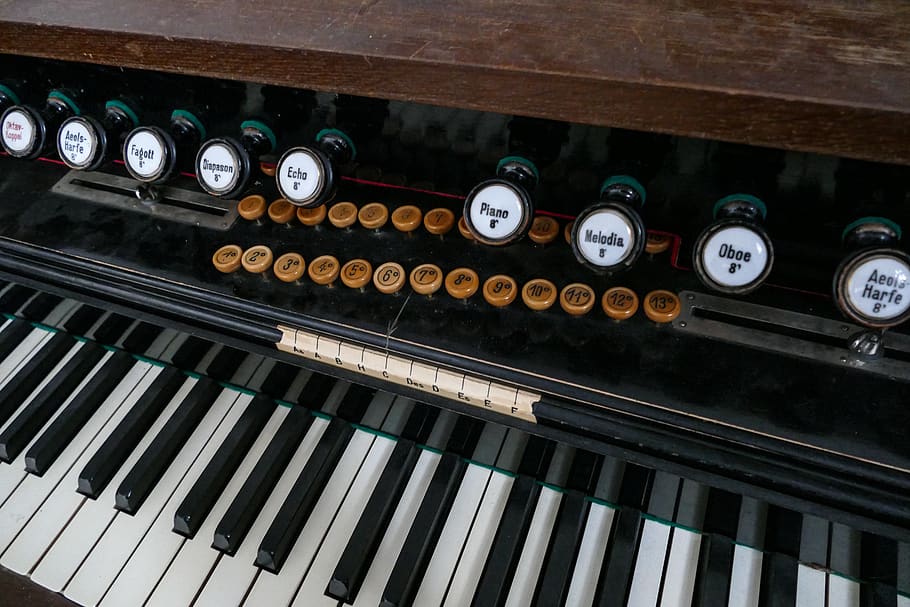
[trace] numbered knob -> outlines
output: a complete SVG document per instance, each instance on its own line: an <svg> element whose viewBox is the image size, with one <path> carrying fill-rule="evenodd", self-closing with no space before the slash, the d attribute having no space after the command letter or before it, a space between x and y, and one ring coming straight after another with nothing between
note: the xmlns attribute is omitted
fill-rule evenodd
<svg viewBox="0 0 910 607"><path fill-rule="evenodd" d="M104 116L101 121L87 116L74 116L67 119L60 126L57 136L57 148L60 158L66 165L75 170L95 170L113 158L120 150L120 138L127 130L137 127L138 121L136 113L127 103L119 100L111 100L106 103Z"/></svg>
<svg viewBox="0 0 910 607"><path fill-rule="evenodd" d="M533 221L534 209L533 201L528 191L538 181L538 173L536 167L526 159L518 157L506 157L500 161L497 171L498 177L481 182L466 197L463 215L468 232L478 241L487 245L500 246L514 242L525 236L529 230Z"/></svg>
<svg viewBox="0 0 910 607"><path fill-rule="evenodd" d="M48 96L45 106L41 111L25 105L15 105L7 108L0 119L2 126L2 135L0 141L4 149L10 156L26 159L34 159L53 151L59 126L68 117L79 114L78 107L68 95L60 91L52 91Z"/></svg>
<svg viewBox="0 0 910 607"><path fill-rule="evenodd" d="M287 150L278 161L276 169L276 182L279 191L284 198L295 205L303 207L315 207L331 201L337 189L336 167L346 164L355 158L356 152L353 143L347 135L336 129L326 129L317 134L315 146L299 146Z"/></svg>
<svg viewBox="0 0 910 607"><path fill-rule="evenodd" d="M844 259L836 271L834 282L834 295L836 304L844 315L862 325L873 328L886 328L895 326L910 318L910 255L896 247L901 237L901 228L886 218L862 218L846 227L844 234L844 243L854 251Z"/></svg>
<svg viewBox="0 0 910 607"><path fill-rule="evenodd" d="M694 267L699 279L707 286L716 291L733 294L743 294L751 292L760 286L770 273L773 263L773 247L769 236L761 225L766 215L766 208L763 202L753 196L738 194L723 198L715 204L714 213L716 221L707 227L696 240L694 251Z"/></svg>
<svg viewBox="0 0 910 607"><path fill-rule="evenodd" d="M249 120L242 123L241 128L242 133L239 140L229 137L213 138L203 143L197 153L195 169L197 180L202 188L211 195L222 197L232 197L238 195L245 190L254 167L258 164L259 157L272 151L276 144L276 138L271 129L262 122Z"/></svg>
<svg viewBox="0 0 910 607"><path fill-rule="evenodd" d="M634 178L627 176L615 176L606 180L601 189L601 201L585 209L574 221L570 239L570 243L577 260L587 267L599 273L611 273L627 269L640 257L645 245L645 227L638 211L644 204L646 195L643 186Z"/></svg>

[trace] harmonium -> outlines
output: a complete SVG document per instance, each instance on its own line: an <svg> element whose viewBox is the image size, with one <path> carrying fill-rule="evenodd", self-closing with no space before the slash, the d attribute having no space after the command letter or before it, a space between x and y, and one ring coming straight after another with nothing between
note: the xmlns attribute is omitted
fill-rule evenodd
<svg viewBox="0 0 910 607"><path fill-rule="evenodd" d="M771 0L535 3L522 0L281 2L0 1L0 603L5 605L160 606L354 606L910 607L910 250L901 233L910 223L910 12L901 0L811 3Z"/></svg>

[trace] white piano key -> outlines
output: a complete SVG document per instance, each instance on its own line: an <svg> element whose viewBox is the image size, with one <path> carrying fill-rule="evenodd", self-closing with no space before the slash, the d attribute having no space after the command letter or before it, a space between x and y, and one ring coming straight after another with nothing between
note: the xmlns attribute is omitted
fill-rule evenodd
<svg viewBox="0 0 910 607"><path fill-rule="evenodd" d="M70 521L32 573L31 580L55 592L60 592L75 573L82 561L104 532L118 513L113 507L116 491L123 479L176 410L195 384L196 379L187 379L174 396L96 500L89 499L84 502L74 518ZM69 488L75 494L75 485ZM144 365L149 363L137 363L137 365Z"/></svg>
<svg viewBox="0 0 910 607"><path fill-rule="evenodd" d="M289 411L288 407L277 407L247 454L235 472L230 481L193 539L184 542L177 556L169 565L165 574L144 606L172 607L190 604L218 560L219 552L211 548L210 543L218 523L258 461L262 456Z"/></svg>
<svg viewBox="0 0 910 607"><path fill-rule="evenodd" d="M111 398L121 389L130 391L115 413L73 464L66 470L38 510L0 560L0 564L23 575L32 569L66 524L79 508L85 498L75 491L80 471L158 375L160 368L143 362L137 362L112 393ZM25 480L24 484L34 481L50 480L53 469L39 479L31 476Z"/></svg>
<svg viewBox="0 0 910 607"><path fill-rule="evenodd" d="M828 573L828 602L827 607L859 607L860 603L860 585L857 581L832 573Z"/></svg>
<svg viewBox="0 0 910 607"><path fill-rule="evenodd" d="M460 554L469 534L473 520L482 500L491 472L488 468L470 464L467 468L424 575L414 600L415 604L429 606L442 604L447 588L456 568Z"/></svg>
<svg viewBox="0 0 910 607"><path fill-rule="evenodd" d="M799 564L797 571L796 607L826 607L826 586L827 578L826 573L822 570L811 567L804 564Z"/></svg>
<svg viewBox="0 0 910 607"><path fill-rule="evenodd" d="M652 607L657 604L660 585L670 537L670 526L651 519L645 519L642 531L627 604L628 607Z"/></svg>
<svg viewBox="0 0 910 607"><path fill-rule="evenodd" d="M361 430L356 430L351 438L307 520L279 573L275 574L264 572L257 578L246 602L250 605L286 605L290 604L302 580L307 573L328 529L348 491L376 436Z"/></svg>
<svg viewBox="0 0 910 607"><path fill-rule="evenodd" d="M43 329L36 328L31 331L13 351L2 361L0 361L0 389L2 389L19 369L49 340L52 334L51 332Z"/></svg>
<svg viewBox="0 0 910 607"><path fill-rule="evenodd" d="M293 607L336 607L338 601L325 596L324 592L334 570L355 528L395 446L395 441L377 436L320 548L313 563L294 600Z"/></svg>
<svg viewBox="0 0 910 607"><path fill-rule="evenodd" d="M897 607L910 607L910 596L899 594L897 597Z"/></svg>
<svg viewBox="0 0 910 607"><path fill-rule="evenodd" d="M581 607L592 606L595 597L599 574L602 568L611 531L615 512L613 508L597 503L592 503L590 508L583 538L580 546L567 597L566 604Z"/></svg>
<svg viewBox="0 0 910 607"><path fill-rule="evenodd" d="M121 570L180 482L240 393L226 388L216 399L208 412L162 476L135 516L119 513L86 558L64 590L64 596L82 605L93 606L97 604Z"/></svg>
<svg viewBox="0 0 910 607"><path fill-rule="evenodd" d="M542 487L524 546L515 571L505 607L519 607L531 604L546 551L562 498L562 493L546 487Z"/></svg>
<svg viewBox="0 0 910 607"><path fill-rule="evenodd" d="M757 607L759 599L763 555L761 551L741 545L736 545L734 549L733 564L732 568L728 607Z"/></svg>
<svg viewBox="0 0 910 607"><path fill-rule="evenodd" d="M323 434L328 426L328 420L320 418L314 420L253 525L234 556L222 555L194 604L194 607L220 607L239 604L247 593L260 571L254 564L261 541Z"/></svg>
<svg viewBox="0 0 910 607"><path fill-rule="evenodd" d="M470 604L480 578L512 487L514 478L503 473L494 471L491 475L481 503L450 584L443 604L448 607Z"/></svg>
<svg viewBox="0 0 910 607"><path fill-rule="evenodd" d="M102 607L130 607L144 604L186 540L172 531L175 512L251 401L253 395L241 394L237 398L184 476L175 490L101 601Z"/></svg>
<svg viewBox="0 0 910 607"><path fill-rule="evenodd" d="M661 607L689 607L692 601L697 570L702 536L697 533L677 527L673 531L660 603Z"/></svg>
<svg viewBox="0 0 910 607"><path fill-rule="evenodd" d="M439 462L440 454L424 449L420 454L414 469L391 519L354 603L354 607L374 607L380 603L384 589L425 494Z"/></svg>

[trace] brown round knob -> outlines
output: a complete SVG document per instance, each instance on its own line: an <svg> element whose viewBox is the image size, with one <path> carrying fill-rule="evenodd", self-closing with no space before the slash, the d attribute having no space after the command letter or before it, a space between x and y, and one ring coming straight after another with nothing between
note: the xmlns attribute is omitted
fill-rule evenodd
<svg viewBox="0 0 910 607"><path fill-rule="evenodd" d="M426 263L418 266L413 269L410 274L409 281L412 288L416 293L428 296L433 294L441 288L443 280L443 274L441 269L434 264Z"/></svg>
<svg viewBox="0 0 910 607"><path fill-rule="evenodd" d="M252 273L260 273L264 272L272 266L273 258L272 251L267 247L263 245L256 245L246 250L243 254L241 263L244 269Z"/></svg>
<svg viewBox="0 0 910 607"><path fill-rule="evenodd" d="M220 248L213 254L212 261L215 268L222 273L232 273L241 267L241 259L243 251L238 245L227 245Z"/></svg>
<svg viewBox="0 0 910 607"><path fill-rule="evenodd" d="M308 270L309 277L316 283L322 285L329 285L337 279L340 269L340 265L338 261L334 256L328 255L323 255L313 260L310 264Z"/></svg>
<svg viewBox="0 0 910 607"><path fill-rule="evenodd" d="M526 306L532 310L537 311L541 311L549 309L556 301L558 293L557 287L549 280L539 278L526 282L522 289L522 298Z"/></svg>
<svg viewBox="0 0 910 607"><path fill-rule="evenodd" d="M656 290L650 292L645 296L643 306L644 311L647 317L651 320L658 323L667 323L671 322L678 316L681 311L681 303L678 296L673 292L665 290Z"/></svg>
<svg viewBox="0 0 910 607"><path fill-rule="evenodd" d="M269 177L274 177L276 173L277 169L277 165L272 163L260 162L260 171L265 175Z"/></svg>
<svg viewBox="0 0 910 607"><path fill-rule="evenodd" d="M406 273L404 269L400 264L393 262L386 262L378 267L373 275L373 281L375 286L381 293L388 294L396 293L405 285Z"/></svg>
<svg viewBox="0 0 910 607"><path fill-rule="evenodd" d="M460 233L463 237L469 240L475 240L473 235L468 228L465 219L462 215L457 222L457 226Z"/></svg>
<svg viewBox="0 0 910 607"><path fill-rule="evenodd" d="M601 301L603 309L607 316L615 320L624 320L633 316L636 312L639 306L639 300L637 294L629 288L623 287L614 287L607 290L604 294Z"/></svg>
<svg viewBox="0 0 910 607"><path fill-rule="evenodd" d="M371 229L378 229L385 225L389 218L389 213L387 208L383 203L373 202L366 205L361 208L358 214L358 220L364 228Z"/></svg>
<svg viewBox="0 0 910 607"><path fill-rule="evenodd" d="M483 286L482 293L485 300L491 305L495 307L503 307L507 306L513 302L517 296L518 292L517 282L509 276L500 274L492 276L485 281Z"/></svg>
<svg viewBox="0 0 910 607"><path fill-rule="evenodd" d="M280 281L291 283L297 281L302 277L306 269L306 265L304 259L299 253L287 253L279 257L275 262L273 268L273 272Z"/></svg>
<svg viewBox="0 0 910 607"><path fill-rule="evenodd" d="M274 201L269 205L268 212L269 218L274 222L280 224L287 224L294 218L296 207L283 198Z"/></svg>
<svg viewBox="0 0 910 607"><path fill-rule="evenodd" d="M447 233L454 227L455 221L454 213L450 210L445 208L437 208L428 212L424 218L424 224L428 232L435 235L442 235Z"/></svg>
<svg viewBox="0 0 910 607"><path fill-rule="evenodd" d="M671 239L669 236L662 234L657 234L652 232L648 232L646 237L645 252L649 254L658 254L664 252L670 247Z"/></svg>
<svg viewBox="0 0 910 607"><path fill-rule="evenodd" d="M588 285L581 283L572 283L563 288L560 294L560 304L565 311L573 316L584 315L592 309L596 298L593 289Z"/></svg>
<svg viewBox="0 0 910 607"><path fill-rule="evenodd" d="M553 242L557 237L559 233L559 225L557 221L551 217L545 216L537 216L533 221L529 236L532 241L538 244L544 245Z"/></svg>
<svg viewBox="0 0 910 607"><path fill-rule="evenodd" d="M267 206L265 198L260 195L248 195L239 202L237 207L238 213L242 218L249 220L255 220L260 218L267 211Z"/></svg>
<svg viewBox="0 0 910 607"><path fill-rule="evenodd" d="M297 207L296 214L299 221L306 226L315 226L320 224L325 220L327 213L325 205L321 205L311 208Z"/></svg>
<svg viewBox="0 0 910 607"><path fill-rule="evenodd" d="M417 229L421 224L423 216L421 211L418 207L411 205L407 205L396 208L392 213L391 218L394 227L400 231L408 233Z"/></svg>
<svg viewBox="0 0 910 607"><path fill-rule="evenodd" d="M357 206L350 202L339 202L331 207L328 212L329 221L336 227L341 228L345 228L350 226L357 220Z"/></svg>
<svg viewBox="0 0 910 607"><path fill-rule="evenodd" d="M342 282L349 288L363 288L370 280L372 276L372 266L366 259L354 259L345 263L342 267L340 273Z"/></svg>
<svg viewBox="0 0 910 607"><path fill-rule="evenodd" d="M445 287L447 292L453 297L457 299L466 299L472 296L477 290L479 286L479 278L476 272L472 269L463 267L455 269L449 272L445 279Z"/></svg>
<svg viewBox="0 0 910 607"><path fill-rule="evenodd" d="M564 238L567 243L571 244L571 240L572 232L574 224L574 221L570 221L572 222L567 223L563 231Z"/></svg>

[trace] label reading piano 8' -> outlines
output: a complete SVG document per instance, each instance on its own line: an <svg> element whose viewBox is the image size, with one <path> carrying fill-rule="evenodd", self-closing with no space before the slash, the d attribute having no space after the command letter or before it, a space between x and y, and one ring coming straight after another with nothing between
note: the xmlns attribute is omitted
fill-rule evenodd
<svg viewBox="0 0 910 607"><path fill-rule="evenodd" d="M197 162L197 177L209 192L218 193L227 192L233 189L239 178L241 170L241 162L235 151L226 144L219 142L214 142L204 146L199 154Z"/></svg>
<svg viewBox="0 0 910 607"><path fill-rule="evenodd" d="M469 214L472 227L483 238L494 241L500 241L506 239L515 233L525 222L525 216L526 208L519 194L513 189L501 184L491 184L477 191L470 205Z"/></svg>
<svg viewBox="0 0 910 607"><path fill-rule="evenodd" d="M18 109L12 109L4 115L2 129L3 146L12 154L27 154L31 152L37 132L37 128L32 119L26 112Z"/></svg>
<svg viewBox="0 0 910 607"><path fill-rule="evenodd" d="M124 146L125 154L124 159L134 176L141 178L155 179L159 176L164 166L166 152L164 143L155 132L147 129L137 129L130 134Z"/></svg>
<svg viewBox="0 0 910 607"><path fill-rule="evenodd" d="M602 267L610 267L620 263L628 257L635 245L633 227L627 217L614 209L603 209L592 213L583 219L582 223L578 226L576 247L583 257L591 264Z"/></svg>
<svg viewBox="0 0 910 607"><path fill-rule="evenodd" d="M97 143L96 137L89 125L85 123L84 119L77 118L68 121L63 124L58 132L58 151L61 157L70 167L79 168L85 167L91 163Z"/></svg>
<svg viewBox="0 0 910 607"><path fill-rule="evenodd" d="M872 258L858 265L847 279L845 296L850 306L858 313L870 319L879 320L886 320L900 316L910 308L910 290L907 285L910 280L910 267L900 259L886 255L880 255Z"/></svg>
<svg viewBox="0 0 910 607"><path fill-rule="evenodd" d="M303 147L287 152L281 159L276 170L276 175L281 192L286 199L292 202L300 204L309 202L316 198L320 192L324 179L323 169L320 160L311 152Z"/></svg>
<svg viewBox="0 0 910 607"><path fill-rule="evenodd" d="M702 263L711 280L722 286L737 287L751 284L763 274L769 262L768 248L763 237L753 230L738 226L731 226L719 230L708 239L702 251Z"/></svg>

